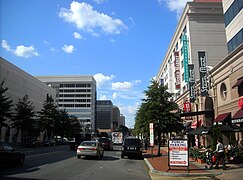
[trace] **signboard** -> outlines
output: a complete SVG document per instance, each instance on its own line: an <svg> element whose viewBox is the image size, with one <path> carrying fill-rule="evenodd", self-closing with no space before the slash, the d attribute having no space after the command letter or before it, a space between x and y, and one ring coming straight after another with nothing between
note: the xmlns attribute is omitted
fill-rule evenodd
<svg viewBox="0 0 243 180"><path fill-rule="evenodd" d="M174 60L175 72L175 79L176 79L175 83L176 89L180 89L180 80L181 82L180 77L180 65L179 56L179 52L174 52L175 62Z"/></svg>
<svg viewBox="0 0 243 180"><path fill-rule="evenodd" d="M186 102L182 105L184 105L184 112L191 112L191 103L190 102Z"/></svg>
<svg viewBox="0 0 243 180"><path fill-rule="evenodd" d="M150 146L153 147L154 145L154 132L153 123L151 123L149 124L150 132Z"/></svg>
<svg viewBox="0 0 243 180"><path fill-rule="evenodd" d="M188 148L188 141L186 140L169 140L168 148L169 150L169 158L168 163L169 161L169 166L185 166L189 167L189 163Z"/></svg>
<svg viewBox="0 0 243 180"><path fill-rule="evenodd" d="M185 82L189 82L189 80L188 73L189 75L188 68L188 45L187 36L185 35L183 35L183 52L184 62L183 60L184 64L184 78Z"/></svg>
<svg viewBox="0 0 243 180"><path fill-rule="evenodd" d="M238 101L238 107L241 109L243 109L243 97L240 97Z"/></svg>
<svg viewBox="0 0 243 180"><path fill-rule="evenodd" d="M193 103L195 102L196 95L195 94L195 77L194 64L190 64L188 65L189 73L189 88L190 98L190 102Z"/></svg>
<svg viewBox="0 0 243 180"><path fill-rule="evenodd" d="M200 81L200 88L201 96L203 97L208 96L208 89L207 74L207 68L206 66L207 62L206 53L204 52L198 52L199 65Z"/></svg>

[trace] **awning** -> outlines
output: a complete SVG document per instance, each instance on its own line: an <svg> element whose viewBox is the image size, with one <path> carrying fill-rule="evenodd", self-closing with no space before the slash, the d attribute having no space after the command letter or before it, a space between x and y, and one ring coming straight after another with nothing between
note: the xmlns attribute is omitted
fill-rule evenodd
<svg viewBox="0 0 243 180"><path fill-rule="evenodd" d="M243 109L239 109L241 110L238 110L234 116L232 118L232 123L239 123L243 122Z"/></svg>
<svg viewBox="0 0 243 180"><path fill-rule="evenodd" d="M231 117L231 112L227 113L226 113L218 115L216 119L215 118L214 122L224 122L224 123L228 121L230 121Z"/></svg>
<svg viewBox="0 0 243 180"><path fill-rule="evenodd" d="M198 135L209 134L211 131L211 127L207 127L202 126L198 127L198 128L191 131L187 132L188 135Z"/></svg>
<svg viewBox="0 0 243 180"><path fill-rule="evenodd" d="M241 85L243 82L243 75L241 78L237 79L237 82L231 87L234 88L237 86Z"/></svg>

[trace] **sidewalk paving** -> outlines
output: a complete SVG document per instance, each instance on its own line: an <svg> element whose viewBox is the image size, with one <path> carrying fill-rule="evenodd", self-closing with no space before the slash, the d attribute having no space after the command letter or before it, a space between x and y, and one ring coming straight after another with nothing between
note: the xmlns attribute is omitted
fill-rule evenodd
<svg viewBox="0 0 243 180"><path fill-rule="evenodd" d="M154 179L165 179L165 175L168 179L175 179L176 177L180 179L183 177L187 179L196 179L200 177L200 178L207 179L234 179L232 175L236 173L237 170L237 177L243 176L243 164L226 164L227 170L217 169L210 170L205 168L206 164L200 164L197 162L193 161L189 161L189 172L187 168L188 167L185 167L171 166L171 169L169 169L168 162L168 147L161 147L160 152L161 150L162 156L157 157L158 147L153 148L153 156L150 154L152 154L151 149L144 151L144 160L150 172L151 178Z"/></svg>

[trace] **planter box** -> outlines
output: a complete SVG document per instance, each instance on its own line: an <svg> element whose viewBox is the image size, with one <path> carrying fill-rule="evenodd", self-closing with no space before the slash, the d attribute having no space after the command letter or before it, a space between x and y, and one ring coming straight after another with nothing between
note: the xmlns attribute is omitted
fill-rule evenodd
<svg viewBox="0 0 243 180"><path fill-rule="evenodd" d="M202 159L197 159L197 162L201 164L204 164L206 162Z"/></svg>

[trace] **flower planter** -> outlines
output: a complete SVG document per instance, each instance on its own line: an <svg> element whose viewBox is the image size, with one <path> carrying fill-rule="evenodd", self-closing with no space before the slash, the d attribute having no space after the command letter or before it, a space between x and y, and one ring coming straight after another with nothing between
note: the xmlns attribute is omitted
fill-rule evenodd
<svg viewBox="0 0 243 180"><path fill-rule="evenodd" d="M204 164L206 162L202 159L197 159L197 162L201 164Z"/></svg>

